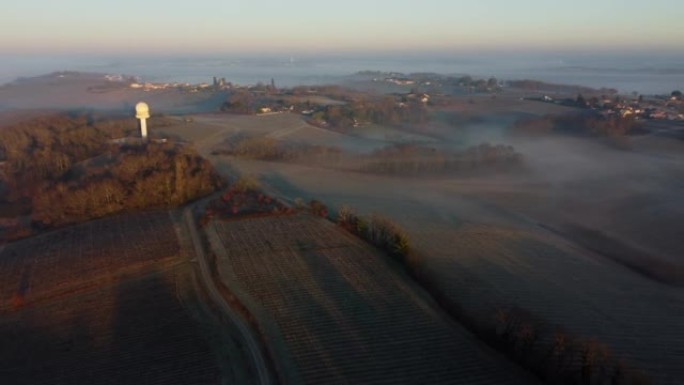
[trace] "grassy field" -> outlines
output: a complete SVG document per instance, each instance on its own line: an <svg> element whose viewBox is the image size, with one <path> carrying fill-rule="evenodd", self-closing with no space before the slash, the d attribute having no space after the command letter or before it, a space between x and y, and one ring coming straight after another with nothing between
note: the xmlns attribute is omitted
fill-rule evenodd
<svg viewBox="0 0 684 385"><path fill-rule="evenodd" d="M294 215L211 222L206 229L209 240L218 258L217 265L223 281L253 313L276 354L277 365L288 383L318 384L355 383L373 384L458 383L525 383L534 382L531 378L485 347L465 330L445 317L411 280L384 256L326 220L308 215Z"/></svg>

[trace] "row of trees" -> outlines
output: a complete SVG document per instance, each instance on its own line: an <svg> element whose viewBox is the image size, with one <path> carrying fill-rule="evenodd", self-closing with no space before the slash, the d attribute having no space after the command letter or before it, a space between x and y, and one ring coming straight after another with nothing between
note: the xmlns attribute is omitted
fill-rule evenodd
<svg viewBox="0 0 684 385"><path fill-rule="evenodd" d="M608 346L594 339L579 338L559 328L551 328L545 322L519 307L501 308L496 311L491 329L484 331L485 337L494 345L516 361L531 370L548 383L588 385L597 384L623 384L638 385L651 383L647 377L640 371L632 368L613 354Z"/></svg>
<svg viewBox="0 0 684 385"><path fill-rule="evenodd" d="M214 149L213 154L234 156L246 159L250 159L270 161L293 161L332 160L339 159L343 151L336 147L298 143L287 143L265 136L254 136L252 137L245 137L231 138Z"/></svg>
<svg viewBox="0 0 684 385"><path fill-rule="evenodd" d="M405 231L397 224L388 218L376 214L369 217L359 216L354 210L347 206L342 206L339 210L337 216L337 223L348 231L362 238L390 255L401 262L406 262L410 251L410 244L409 239Z"/></svg>
<svg viewBox="0 0 684 385"><path fill-rule="evenodd" d="M618 137L635 134L641 132L641 124L631 116L624 117L619 115L604 116L596 113L591 113L580 113L560 115L550 115L539 118L521 120L514 125L514 130L525 133L540 134L553 133L553 132L579 136Z"/></svg>
<svg viewBox="0 0 684 385"><path fill-rule="evenodd" d="M464 173L476 171L493 170L503 171L514 169L522 164L523 157L511 145L493 145L484 143L480 145L471 147L461 152L447 152L434 149L428 149L411 145L399 145L377 151L365 158L359 171L373 173L395 175L436 175L450 173Z"/></svg>
<svg viewBox="0 0 684 385"><path fill-rule="evenodd" d="M508 87L531 91L542 91L569 94L578 93L591 94L595 94L599 93L609 95L614 95L618 93L617 89L607 88L595 89L588 87L573 85L548 83L534 80L513 80L507 82Z"/></svg>

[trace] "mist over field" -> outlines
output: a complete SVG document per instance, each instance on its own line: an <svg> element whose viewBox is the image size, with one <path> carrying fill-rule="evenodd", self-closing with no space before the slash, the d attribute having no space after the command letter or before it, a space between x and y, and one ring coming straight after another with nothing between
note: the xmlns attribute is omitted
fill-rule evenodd
<svg viewBox="0 0 684 385"><path fill-rule="evenodd" d="M0 18L0 384L64 384L409 385L684 385L684 188L684 2L680 0L469 1L349 0L332 4L309 0L163 2L159 0L88 1L6 0Z"/></svg>
<svg viewBox="0 0 684 385"><path fill-rule="evenodd" d="M523 170L512 173L487 173L483 176L473 174L451 178L442 177L433 182L409 177L399 177L394 182L400 190L419 189L412 194L422 205L437 207L450 203L431 198L435 191L462 193L481 207L491 206L502 213L501 217L512 217L561 229L568 225L600 232L616 240L641 249L644 258L674 262L680 270L684 264L681 258L684 248L677 235L682 229L681 181L684 174L684 160L681 142L656 136L636 138L598 140L554 135L538 137L516 134L503 117L469 125L424 142L427 147L461 149L486 143L510 145L523 157ZM456 216L482 222L481 212L458 209ZM356 150L361 153L368 151L367 146L358 143ZM372 188L379 189L387 182L379 182ZM346 164L337 164L342 169Z"/></svg>
<svg viewBox="0 0 684 385"><path fill-rule="evenodd" d="M386 331L385 337L417 351L427 349L445 362L485 349L470 372L445 364L437 378L448 384L452 376L471 375L530 383L529 373L546 380L590 384L602 379L631 384L643 375L657 383L675 384L682 375L678 337L684 318L684 244L679 240L684 228L684 149L681 101L672 91L648 96L610 89L534 81L511 82L493 77L365 71L347 72L348 65L385 66L385 62L344 63L337 67L292 58L280 61L199 64L183 73L208 84L168 83L182 78L172 63L158 83L126 74L66 71L17 80L0 87L2 179L0 190L3 233L11 241L0 253L12 271L27 271L18 255L25 249L41 261L40 244L64 236L69 245L71 224L98 238L112 218L129 218L134 212L152 210L163 218L164 236L180 243L167 259L155 256L140 267L168 269L164 263L184 265L168 283L185 286L191 258L205 246L213 254L208 266L223 295L256 333L274 344L277 354L269 356L287 376L362 378L360 368L403 360L386 352L389 343L358 336ZM6 277L9 287L19 282L20 292L8 295L0 310L12 312L54 295L48 284L40 293L27 291L25 278ZM390 331L384 324L399 308L404 315L432 323L447 318L456 325L423 326L426 339L408 336L402 323ZM141 139L134 116L139 101L149 104L149 141ZM652 70L617 71L621 77L601 83L621 88ZM217 69L246 71L234 79L257 84L227 84ZM322 368L312 352L354 369L341 375L333 364ZM245 378L249 372L243 350L229 368ZM573 67L583 83L606 69ZM375 349L372 359L349 362L349 348L364 352ZM430 371L425 360L411 363L413 377ZM438 345L430 342L433 335L448 335L451 342ZM129 271L102 255L93 261ZM297 76L318 71L328 74L315 80ZM453 68L453 62L434 62L434 69ZM361 259L356 248L377 247ZM231 326L225 338L246 335ZM274 73L270 79L249 78L254 74ZM664 70L671 82L683 75ZM392 311L381 310L383 301L393 302ZM135 244L127 255L145 254ZM385 282L408 282L391 290ZM394 261L374 260L384 252ZM128 72L130 63L112 67ZM293 306L290 292L301 293ZM182 286L193 299L193 287ZM412 301L398 301L406 292Z"/></svg>
<svg viewBox="0 0 684 385"><path fill-rule="evenodd" d="M378 213L392 218L407 231L416 251L411 263L430 278L430 283L467 314L482 323L500 306L517 306L530 311L552 325L561 325L582 336L594 336L650 373L661 365L671 368L656 376L658 383L672 383L681 373L677 368L678 324L682 322L681 312L684 277L683 245L679 236L684 228L682 203L684 164L681 124L656 125L641 135L601 136L550 131L527 122L539 116L573 113L571 109L499 96L495 99L481 97L459 104L457 120L447 113L446 119L400 129L369 127L339 132L317 128L286 116L246 118L198 118L195 124L230 128L226 137L269 137L277 141L268 143L287 148L287 143L338 146L343 153L302 152L299 156L269 159L246 150L203 150L219 166L257 177L288 201L318 199L336 208L347 205L364 214ZM469 154L478 154L449 163L450 153ZM485 158L506 155L505 167L494 159L478 165ZM511 147L516 155L510 159L505 151ZM630 341L639 340L638 354ZM380 167L366 168L369 162ZM658 334L646 331L657 327ZM515 166L506 163L517 158Z"/></svg>

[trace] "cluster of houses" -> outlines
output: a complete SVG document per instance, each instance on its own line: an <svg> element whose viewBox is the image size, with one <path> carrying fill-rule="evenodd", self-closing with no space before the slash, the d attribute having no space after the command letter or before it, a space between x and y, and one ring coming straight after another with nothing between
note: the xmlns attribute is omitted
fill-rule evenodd
<svg viewBox="0 0 684 385"><path fill-rule="evenodd" d="M655 120L671 120L684 121L684 101L676 97L666 97L662 96L658 97L646 98L641 97L631 100L625 100L618 97L614 98L601 98L593 97L586 100L580 97L576 99L564 98L554 98L548 95L544 95L540 97L527 97L526 100L536 100L548 103L578 107L583 107L592 109L597 111L605 117L619 116L623 118L648 119Z"/></svg>
<svg viewBox="0 0 684 385"><path fill-rule="evenodd" d="M162 83L148 82L142 82L140 78L116 74L105 75L105 80L112 82L127 82L129 88L137 90L150 91L173 89L178 89L193 93L205 90L227 90L233 88L233 83L227 82L225 78L214 77L212 84L206 83L192 84L187 82L183 83L179 82L166 82Z"/></svg>
<svg viewBox="0 0 684 385"><path fill-rule="evenodd" d="M383 80L385 82L403 86L411 86L416 84L416 81L412 79L403 77L388 77Z"/></svg>
<svg viewBox="0 0 684 385"><path fill-rule="evenodd" d="M143 83L137 82L133 82L129 84L129 88L135 89L142 90L147 92L157 90L178 89L192 93L198 92L204 90L214 89L210 84L206 83L195 84L174 82L172 83L159 83L147 82Z"/></svg>
<svg viewBox="0 0 684 385"><path fill-rule="evenodd" d="M633 117L637 119L668 120L684 120L684 114L663 106L647 106L643 107L639 105L624 105L620 106L616 106L612 108L605 109L601 111L604 116L611 116L618 115L624 118Z"/></svg>

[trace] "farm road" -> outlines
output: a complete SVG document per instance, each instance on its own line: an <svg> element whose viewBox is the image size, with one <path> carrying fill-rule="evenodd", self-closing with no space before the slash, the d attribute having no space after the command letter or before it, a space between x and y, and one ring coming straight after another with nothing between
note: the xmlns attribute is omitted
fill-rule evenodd
<svg viewBox="0 0 684 385"><path fill-rule="evenodd" d="M187 207L184 211L184 218L193 242L201 275L201 280L210 298L228 317L241 333L243 345L248 348L250 356L257 371L258 377L258 383L264 385L269 385L274 383L271 377L261 350L256 338L247 324L236 314L217 289L215 284L212 279L208 262L192 215L192 209L195 205Z"/></svg>

